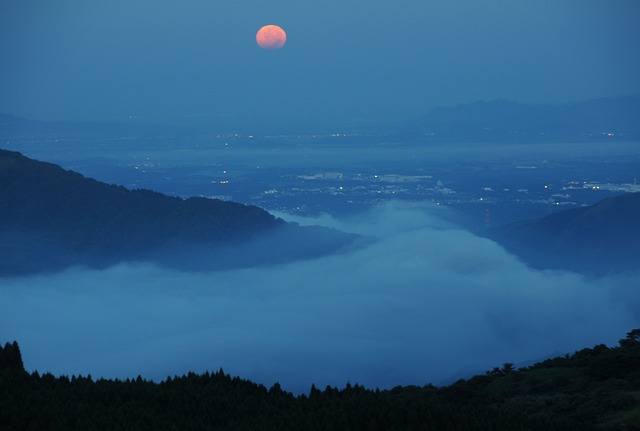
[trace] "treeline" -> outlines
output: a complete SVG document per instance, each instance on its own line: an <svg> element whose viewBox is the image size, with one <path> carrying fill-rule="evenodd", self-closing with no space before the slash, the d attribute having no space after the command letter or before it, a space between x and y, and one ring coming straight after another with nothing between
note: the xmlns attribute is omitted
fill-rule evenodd
<svg viewBox="0 0 640 431"><path fill-rule="evenodd" d="M328 387L322 391L313 386L308 394L295 396L276 384L270 388L219 371L200 375L192 373L155 383L141 378L122 380L93 379L89 376L56 377L50 374L27 373L24 369L18 344L14 342L0 349L0 428L16 430L64 429L101 430L159 429L166 430L542 430L640 430L640 330L633 330L614 349L601 345L579 351L570 356L551 359L521 370L508 363L481 375L440 388L431 385L398 387L388 390L373 390L350 384L341 389Z"/></svg>

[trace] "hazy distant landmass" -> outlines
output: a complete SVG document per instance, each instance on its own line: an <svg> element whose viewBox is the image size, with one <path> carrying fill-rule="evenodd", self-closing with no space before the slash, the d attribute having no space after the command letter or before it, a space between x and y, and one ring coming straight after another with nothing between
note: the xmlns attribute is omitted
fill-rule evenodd
<svg viewBox="0 0 640 431"><path fill-rule="evenodd" d="M60 121L43 121L25 118L18 116L5 113L0 113L0 132L3 137L18 137L26 135L55 135L62 134L74 136L117 135L149 135L153 136L164 133L182 130L180 127L176 126L157 124L147 124L134 121L86 122Z"/></svg>
<svg viewBox="0 0 640 431"><path fill-rule="evenodd" d="M497 141L570 140L586 141L603 139L636 140L640 138L640 95L596 99L562 104L527 104L501 99L490 101L477 101L469 104L438 108L423 116L406 122L402 125L407 132L419 133L435 140L441 139L454 141L459 140L464 141L473 140L497 142Z"/></svg>
<svg viewBox="0 0 640 431"><path fill-rule="evenodd" d="M605 199L591 206L569 209L539 219L512 224L490 231L489 236L501 243L510 251L520 256L529 263L538 268L570 269L586 273L603 274L634 270L640 266L640 193L628 193Z"/></svg>
<svg viewBox="0 0 640 431"><path fill-rule="evenodd" d="M436 108L425 115L396 124L380 122L366 126L353 126L354 129L374 129L378 132L396 134L408 140L459 142L525 142L558 140L581 141L608 140L640 140L640 94L603 98L560 104L532 104L500 99ZM77 135L104 135L123 134L154 135L190 131L232 131L243 130L277 132L278 127L247 124L243 126L220 123L207 123L205 119L198 123L185 126L146 123L134 118L117 122L91 123L57 122L38 121L0 113L0 134L6 137L19 136L25 134L47 134L70 133ZM286 133L315 131L319 126L308 128L293 124L279 132ZM335 126L327 125L321 128L334 131ZM348 125L336 125L338 129L349 129Z"/></svg>
<svg viewBox="0 0 640 431"><path fill-rule="evenodd" d="M189 269L218 269L274 263L318 255L339 249L352 241L355 236L323 228L301 227L284 222L258 207L199 197L182 199L147 190L129 190L121 186L105 184L52 164L32 160L16 152L0 150L0 274L19 274L57 270L73 265L101 267L125 261L152 261L175 267Z"/></svg>

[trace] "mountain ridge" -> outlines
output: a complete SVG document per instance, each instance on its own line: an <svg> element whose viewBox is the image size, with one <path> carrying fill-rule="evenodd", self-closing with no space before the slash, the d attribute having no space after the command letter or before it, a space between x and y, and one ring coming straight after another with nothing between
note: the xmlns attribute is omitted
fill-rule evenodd
<svg viewBox="0 0 640 431"><path fill-rule="evenodd" d="M288 223L255 206L200 197L184 199L165 195L145 189L129 190L121 186L105 184L54 164L35 161L15 152L0 149L0 274L30 273L79 265L102 267L125 261L154 261L189 269L252 265L321 254L344 246L356 237L322 228L305 228ZM272 241L264 240L270 234Z"/></svg>
<svg viewBox="0 0 640 431"><path fill-rule="evenodd" d="M551 104L530 104L501 99L486 101L481 100L455 106L435 108L426 114L404 122L401 127L406 131L420 132L435 139L456 140L506 140L515 141L558 140L567 139L583 141L588 140L640 140L640 94L587 100L575 102Z"/></svg>
<svg viewBox="0 0 640 431"><path fill-rule="evenodd" d="M601 275L636 270L640 267L640 222L640 192L622 194L604 199L590 206L569 209L538 219L515 223L488 231L487 236L503 245L507 250L519 256L534 267L552 269L570 269L589 274Z"/></svg>
<svg viewBox="0 0 640 431"><path fill-rule="evenodd" d="M489 100L477 100L469 103L436 107L424 114L398 122L363 124L351 127L343 125L311 127L313 133L323 131L329 133L337 129L373 131L401 136L407 139L426 141L499 141L526 142L544 140L575 140L579 141L600 140L640 140L640 93L559 103L526 103L500 98ZM18 137L35 133L42 134L116 135L120 134L150 136L161 134L172 134L199 133L225 130L229 132L243 129L267 133L291 133L291 127L282 132L281 127L253 127L241 126L225 127L219 124L207 123L186 125L164 124L160 122L144 122L137 119L103 122L46 121L29 119L6 113L0 113L0 137ZM304 134L305 127L295 126L296 133Z"/></svg>

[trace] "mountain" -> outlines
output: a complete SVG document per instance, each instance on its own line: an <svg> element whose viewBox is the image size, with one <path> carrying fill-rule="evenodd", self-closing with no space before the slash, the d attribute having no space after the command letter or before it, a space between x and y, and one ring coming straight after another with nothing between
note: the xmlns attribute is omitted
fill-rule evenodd
<svg viewBox="0 0 640 431"><path fill-rule="evenodd" d="M284 391L277 382L270 388L220 371L171 377L159 383L138 378L122 380L94 379L90 376L54 376L50 373L28 372L24 369L21 353L17 341L0 347L0 422L4 429L42 429L57 430L82 429L274 430L456 430L460 431L537 430L637 430L640 422L640 329L629 331L618 347L608 347L602 344L562 357L553 358L519 370L510 363L448 386L398 386L388 390L374 390L348 383L343 389L328 387L322 391L312 386L308 395L295 395Z"/></svg>
<svg viewBox="0 0 640 431"><path fill-rule="evenodd" d="M0 150L0 275L53 271L73 265L100 267L126 261L153 261L169 266L187 269L227 268L281 262L297 258L315 256L339 249L354 240L355 236L323 228L306 228L286 223L257 207L213 199L169 197L149 190L129 190L121 186L105 184L52 164L32 160L16 152Z"/></svg>
<svg viewBox="0 0 640 431"><path fill-rule="evenodd" d="M367 134L381 134L402 142L512 142L516 143L538 141L597 141L640 140L640 93L624 96L595 99L559 104L530 104L502 99L487 101L478 100L468 104L435 108L426 114L400 123L382 122L366 125L359 122L347 122L321 127L317 125L277 126L251 126L241 123L232 126L227 117L223 125L216 121L190 122L179 121L175 124L165 124L159 119L154 123L135 118L104 122L76 122L31 120L8 114L0 113L0 138L25 143L37 136L40 140L44 137L90 137L123 136L154 137L172 135L180 136L196 134L219 133L224 130L235 133L242 130L248 133L259 133L263 135L297 134L302 135L335 133L335 128Z"/></svg>
<svg viewBox="0 0 640 431"><path fill-rule="evenodd" d="M533 266L540 268L575 270L584 273L599 275L640 269L640 192L624 194L602 200L591 206L566 210L539 219L512 224L492 230L486 234L498 242Z"/></svg>
<svg viewBox="0 0 640 431"><path fill-rule="evenodd" d="M542 140L613 140L617 139L632 140L640 139L640 94L628 96L596 99L562 104L527 104L501 99L490 101L481 101L450 107L436 108L426 115L404 123L402 129L406 132L420 133L425 136L430 136L434 139L455 140L521 141Z"/></svg>

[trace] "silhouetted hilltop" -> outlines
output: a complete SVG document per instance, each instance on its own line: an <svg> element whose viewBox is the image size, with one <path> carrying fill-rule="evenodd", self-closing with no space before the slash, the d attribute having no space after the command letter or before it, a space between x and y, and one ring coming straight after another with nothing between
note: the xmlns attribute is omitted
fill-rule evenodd
<svg viewBox="0 0 640 431"><path fill-rule="evenodd" d="M631 140L640 139L640 95L622 97L604 98L564 104L527 104L501 99L490 101L477 101L473 103L448 107L436 108L426 115L405 123L404 128L408 131L420 132L436 139L453 140L506 141L559 140L563 139L578 140L620 139Z"/></svg>
<svg viewBox="0 0 640 431"><path fill-rule="evenodd" d="M130 260L148 260L188 269L222 268L283 261L323 253L340 247L353 240L353 236L327 230L309 229L288 224L257 207L213 199L169 197L149 190L128 190L124 187L105 184L52 164L35 161L14 152L0 150L0 274L13 274L55 270L74 265L103 266Z"/></svg>
<svg viewBox="0 0 640 431"><path fill-rule="evenodd" d="M432 385L396 387L390 390L371 390L357 384L348 384L342 389L328 387L322 391L312 386L308 395L297 396L285 391L276 383L270 388L220 372L199 374L192 373L155 383L141 378L122 380L94 379L90 376L54 376L50 374L29 373L22 368L17 342L0 347L0 423L4 429L110 429L255 430L455 430L459 431L506 430L637 430L640 423L640 329L629 331L618 347L597 346L581 350L572 355L550 359L526 368L518 369L508 363L480 375L439 388Z"/></svg>
<svg viewBox="0 0 640 431"><path fill-rule="evenodd" d="M488 235L502 244L509 250L520 256L527 262L538 268L571 269L586 273L597 274L635 270L640 267L640 193L629 193L605 199L591 206L571 209L559 212L540 219L513 224L493 230Z"/></svg>

